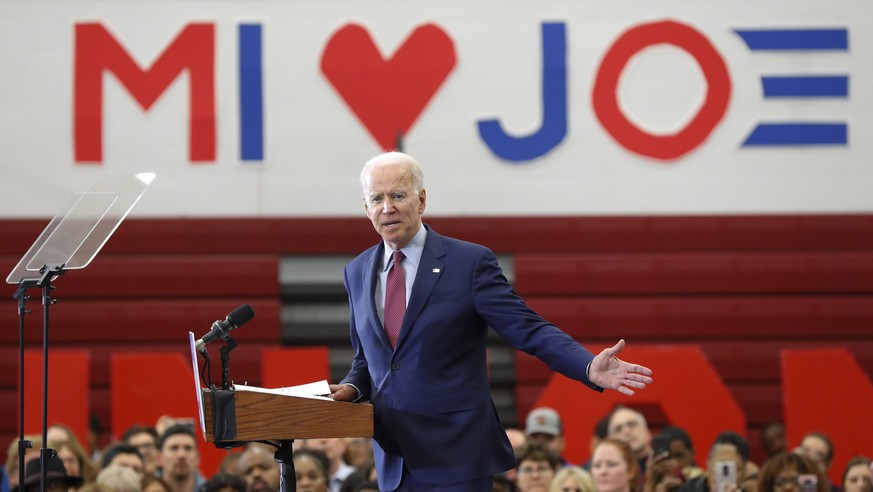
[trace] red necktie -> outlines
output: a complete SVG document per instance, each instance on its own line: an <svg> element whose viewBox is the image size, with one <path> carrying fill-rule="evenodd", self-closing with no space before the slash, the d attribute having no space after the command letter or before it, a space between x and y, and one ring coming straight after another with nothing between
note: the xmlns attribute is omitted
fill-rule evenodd
<svg viewBox="0 0 873 492"><path fill-rule="evenodd" d="M399 250L394 252L393 259L393 263L387 275L385 300L384 309L384 328L392 347L396 346L406 309L406 299L405 274L402 262L405 257L403 253Z"/></svg>

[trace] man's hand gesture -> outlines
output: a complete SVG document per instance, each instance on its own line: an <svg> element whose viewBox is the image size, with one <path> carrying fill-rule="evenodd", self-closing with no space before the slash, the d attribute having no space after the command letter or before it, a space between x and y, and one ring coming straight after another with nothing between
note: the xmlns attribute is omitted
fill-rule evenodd
<svg viewBox="0 0 873 492"><path fill-rule="evenodd" d="M589 377L590 381L604 388L616 390L626 395L631 396L635 394L634 389L642 389L653 382L650 369L640 365L627 363L616 357L623 349L626 343L622 338L616 345L601 352L594 358L589 367Z"/></svg>

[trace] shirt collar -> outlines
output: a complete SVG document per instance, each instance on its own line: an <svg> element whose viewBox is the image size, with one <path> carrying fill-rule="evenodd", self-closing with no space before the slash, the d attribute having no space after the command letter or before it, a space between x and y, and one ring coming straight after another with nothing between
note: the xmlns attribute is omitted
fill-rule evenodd
<svg viewBox="0 0 873 492"><path fill-rule="evenodd" d="M407 263L415 270L417 270L427 237L427 228L422 224L419 230L405 247L399 249L403 252ZM382 271L387 271L390 267L392 263L392 257L394 250L383 241L384 245Z"/></svg>

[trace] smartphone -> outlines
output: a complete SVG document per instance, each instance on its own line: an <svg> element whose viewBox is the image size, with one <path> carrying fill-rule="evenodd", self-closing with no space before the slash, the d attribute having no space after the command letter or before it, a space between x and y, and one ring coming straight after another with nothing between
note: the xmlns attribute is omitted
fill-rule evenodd
<svg viewBox="0 0 873 492"><path fill-rule="evenodd" d="M726 492L730 490L735 490L737 486L737 466L735 461L719 461L715 463L715 470L716 492Z"/></svg>
<svg viewBox="0 0 873 492"><path fill-rule="evenodd" d="M814 474L799 474L798 477L798 487L801 492L816 492L818 488L817 481L817 476Z"/></svg>
<svg viewBox="0 0 873 492"><path fill-rule="evenodd" d="M656 435L652 441L653 457L660 457L663 453L669 458L670 450L670 439L666 436L660 435Z"/></svg>

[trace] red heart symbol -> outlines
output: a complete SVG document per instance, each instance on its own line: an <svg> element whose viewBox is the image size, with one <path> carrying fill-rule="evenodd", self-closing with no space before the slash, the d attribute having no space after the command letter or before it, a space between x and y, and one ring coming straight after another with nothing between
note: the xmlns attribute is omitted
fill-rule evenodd
<svg viewBox="0 0 873 492"><path fill-rule="evenodd" d="M398 138L405 135L452 70L456 63L454 44L451 38L440 28L433 24L425 24L418 27L407 37L393 56L388 59L383 58L368 31L360 25L348 24L336 32L327 43L321 58L321 70L342 98L382 148L386 150L395 148Z"/></svg>

